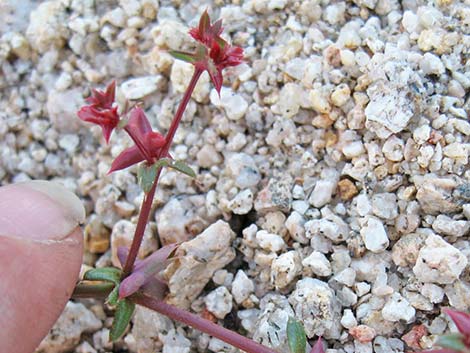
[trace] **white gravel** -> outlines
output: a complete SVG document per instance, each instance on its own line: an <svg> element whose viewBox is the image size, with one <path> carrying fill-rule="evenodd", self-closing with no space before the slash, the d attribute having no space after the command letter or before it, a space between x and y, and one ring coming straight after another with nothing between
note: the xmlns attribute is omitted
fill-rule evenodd
<svg viewBox="0 0 470 353"><path fill-rule="evenodd" d="M141 102L154 128L164 134L191 76L191 65L172 60L167 49L191 50L192 40L187 33L204 9L223 18L226 38L245 49L245 64L226 70L220 98L205 73L196 88L175 139L172 155L189 163L197 172L196 181L167 170L162 176L143 250L145 256L161 243L182 242L183 257L167 270L171 302L201 313L208 311L224 325L237 314L245 334L282 352L287 351L285 327L291 314L304 323L309 339L321 333L332 352L389 352L410 350L400 338L418 324L427 325L430 333L420 341L421 348L429 349L434 333L448 330L443 316L435 316L444 305L468 311L470 294L468 275L470 216L470 127L469 6L465 1L323 0L271 0L174 2L169 0L89 1L53 0L40 2L7 0L0 3L0 173L1 185L28 179L54 179L82 197L88 212L84 266L116 264L115 247L129 242L143 194L136 183L136 168L106 175L114 157L132 142L122 133L113 133L111 147L103 145L100 129L80 122L75 114L93 87L102 88L113 79L117 80L117 101L122 107L126 99ZM69 305L57 324L65 343L60 349L50 334L42 344L53 352L127 351L134 353L208 351L231 351L220 342L139 308L125 337L111 348L104 341L109 322L106 314L93 316L98 304L88 301ZM77 328L69 321L69 314L79 304L89 322ZM359 340L364 328L373 328L375 337L367 342ZM82 331L89 332L92 340L79 339Z"/></svg>

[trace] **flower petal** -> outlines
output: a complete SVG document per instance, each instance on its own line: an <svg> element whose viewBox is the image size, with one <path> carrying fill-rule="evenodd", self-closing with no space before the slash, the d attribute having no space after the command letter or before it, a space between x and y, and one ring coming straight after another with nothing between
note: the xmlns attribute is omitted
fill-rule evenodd
<svg viewBox="0 0 470 353"><path fill-rule="evenodd" d="M121 152L116 158L113 162L109 171L108 174L113 172L119 170L127 168L144 160L144 158L141 153L137 146L132 147L128 148Z"/></svg>

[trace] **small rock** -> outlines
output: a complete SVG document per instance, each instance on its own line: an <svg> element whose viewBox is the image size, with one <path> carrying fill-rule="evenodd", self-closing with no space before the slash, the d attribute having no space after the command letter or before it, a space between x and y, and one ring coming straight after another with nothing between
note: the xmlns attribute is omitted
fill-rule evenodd
<svg viewBox="0 0 470 353"><path fill-rule="evenodd" d="M441 75L445 72L445 68L444 65L438 56L435 55L430 53L425 53L422 59L419 63L419 65L424 74L429 75Z"/></svg>
<svg viewBox="0 0 470 353"><path fill-rule="evenodd" d="M351 309L345 309L343 315L341 319L341 325L346 328L349 329L353 328L353 327L357 326L357 321Z"/></svg>
<svg viewBox="0 0 470 353"><path fill-rule="evenodd" d="M389 160L394 162L398 162L402 160L404 155L404 144L403 140L398 138L396 135L391 135L385 142L382 148L382 151L385 157Z"/></svg>
<svg viewBox="0 0 470 353"><path fill-rule="evenodd" d="M254 291L255 287L253 281L250 279L248 277L243 270L238 270L232 283L232 287L231 291L234 299L237 304L240 304L248 298L250 294Z"/></svg>
<svg viewBox="0 0 470 353"><path fill-rule="evenodd" d="M302 268L301 259L299 255L296 251L289 251L282 254L273 261L271 267L271 282L275 285L277 289L284 288L292 282L301 272Z"/></svg>
<svg viewBox="0 0 470 353"><path fill-rule="evenodd" d="M321 235L326 237L332 241L336 243L342 242L348 238L349 234L349 227L341 218L334 214L325 208L321 210L323 214L323 218L318 220L312 220L305 223L306 234L307 238L312 239L316 235Z"/></svg>
<svg viewBox="0 0 470 353"><path fill-rule="evenodd" d="M292 196L291 192L292 188L292 181L286 178L284 179L277 179L273 178L269 180L268 185L259 192L256 198L255 202L254 207L256 211L262 214L269 212L276 211L288 212L290 210L292 202Z"/></svg>
<svg viewBox="0 0 470 353"><path fill-rule="evenodd" d="M452 213L457 212L461 207L453 201L452 192L458 185L455 179L439 177L433 174L430 174L423 177L415 176L413 179L417 189L416 197L425 213L436 215L446 213Z"/></svg>
<svg viewBox="0 0 470 353"><path fill-rule="evenodd" d="M416 350L420 350L422 349L421 345L421 341L422 337L427 335L428 333L426 326L421 324L422 325L414 325L411 330L401 337L402 340L411 348Z"/></svg>
<svg viewBox="0 0 470 353"><path fill-rule="evenodd" d="M220 220L210 226L195 238L182 244L177 251L178 259L170 264L165 271L165 276L168 280L169 292L168 297L168 301L174 305L187 308L200 293L216 271L222 268L229 263L235 258L235 252L231 245L232 240L235 238L235 234L227 223Z"/></svg>
<svg viewBox="0 0 470 353"><path fill-rule="evenodd" d="M444 290L440 287L434 284L430 283L424 283L422 287L421 288L420 293L425 297L432 303L434 304L442 302L444 294Z"/></svg>
<svg viewBox="0 0 470 353"><path fill-rule="evenodd" d="M395 218L398 216L397 201L395 193L378 193L372 196L372 212L378 217L386 220L390 220Z"/></svg>
<svg viewBox="0 0 470 353"><path fill-rule="evenodd" d="M296 241L302 244L307 244L309 241L305 234L305 227L304 229L305 220L301 213L294 210L289 216L286 220L285 225L291 237ZM294 206L293 204L293 208L295 208Z"/></svg>
<svg viewBox="0 0 470 353"><path fill-rule="evenodd" d="M332 102L335 106L340 107L342 106L349 100L351 92L350 89L347 84L341 83L343 84L338 85L333 91L330 98Z"/></svg>
<svg viewBox="0 0 470 353"><path fill-rule="evenodd" d="M434 221L432 225L433 230L434 230L438 233L448 236L461 237L468 233L470 226L470 222L461 220L460 221L456 221L445 215L438 215Z"/></svg>
<svg viewBox="0 0 470 353"><path fill-rule="evenodd" d="M229 157L226 163L226 171L228 175L234 179L237 186L241 188L249 188L257 185L261 181L261 176L257 166L253 158L245 153L236 153Z"/></svg>
<svg viewBox="0 0 470 353"><path fill-rule="evenodd" d="M412 266L415 264L418 257L419 251L424 244L425 238L426 238L425 234L419 233L404 234L394 245L392 249L392 258L395 264L403 267L408 266Z"/></svg>
<svg viewBox="0 0 470 353"><path fill-rule="evenodd" d="M164 207L156 212L156 219L158 226L159 237L163 245L178 242L186 241L201 232L207 225L207 221L198 214L205 209L201 209L200 200L198 198L188 197L172 197L164 206Z"/></svg>
<svg viewBox="0 0 470 353"><path fill-rule="evenodd" d="M224 94L225 90L221 94L221 103L226 113L228 119L235 121L240 119L244 116L247 111L248 107L248 102L241 95L231 92L227 94Z"/></svg>
<svg viewBox="0 0 470 353"><path fill-rule="evenodd" d="M163 315L141 306L136 306L135 313L132 320L133 324L131 332L135 340L136 350L140 353L152 353L161 350L163 345L163 335L172 330L174 330L174 324L170 319Z"/></svg>
<svg viewBox="0 0 470 353"><path fill-rule="evenodd" d="M92 216L89 221L84 230L84 236L85 248L90 252L95 254L97 253L101 254L105 252L109 249L110 243L110 233L109 229L104 226L99 217Z"/></svg>
<svg viewBox="0 0 470 353"><path fill-rule="evenodd" d="M76 113L85 103L81 89L76 88L64 91L59 91L51 90L49 93L47 103L47 109L49 117L54 127L60 132L68 132L72 133L77 131L79 127L83 124L77 117Z"/></svg>
<svg viewBox="0 0 470 353"><path fill-rule="evenodd" d="M55 325L41 343L35 352L40 353L64 353L69 351L72 349L79 343L82 333L90 333L102 328L102 322L89 310L82 304L69 301Z"/></svg>
<svg viewBox="0 0 470 353"><path fill-rule="evenodd" d="M294 116L298 113L300 107L302 92L301 86L294 83L289 82L283 86L279 94L278 108L283 118L290 118Z"/></svg>
<svg viewBox="0 0 470 353"><path fill-rule="evenodd" d="M340 322L339 305L336 300L334 292L326 283L319 280L307 277L300 280L296 283L296 288L289 297L289 301L294 309L297 319L303 323L306 333L309 338L315 335L321 335L328 339L331 338L339 338L340 332Z"/></svg>
<svg viewBox="0 0 470 353"><path fill-rule="evenodd" d="M226 287L222 286L210 292L204 299L207 310L219 319L224 319L227 314L231 312L232 308L232 296Z"/></svg>
<svg viewBox="0 0 470 353"><path fill-rule="evenodd" d="M398 293L393 293L383 308L381 312L384 319L390 321L395 322L401 320L405 321L407 323L411 322L415 316L415 309L411 306L409 302Z"/></svg>
<svg viewBox="0 0 470 353"><path fill-rule="evenodd" d="M434 283L445 284L454 282L458 278L468 262L466 257L457 249L443 240L440 236L431 234L426 238L425 245L420 249L416 264L413 268L413 272L420 281Z"/></svg>
<svg viewBox="0 0 470 353"><path fill-rule="evenodd" d="M163 348L162 353L190 353L191 349L191 341L187 338L186 338L183 330L171 330L165 335L163 335L162 340L164 344Z"/></svg>
<svg viewBox="0 0 470 353"><path fill-rule="evenodd" d="M269 293L260 300L260 312L256 314L256 322L254 326L255 330L253 334L253 338L255 341L272 348L280 352L288 352L289 350L286 328L287 328L287 323L290 317L294 317L294 312L287 299L283 296L273 293Z"/></svg>
<svg viewBox="0 0 470 353"><path fill-rule="evenodd" d="M307 257L302 261L302 265L307 268L311 269L311 270L315 275L325 277L331 275L332 271L330 263L324 254L317 251L315 251Z"/></svg>
<svg viewBox="0 0 470 353"><path fill-rule="evenodd" d="M161 83L162 77L158 75L159 76L148 76L131 79L122 83L121 85L121 89L126 99L131 100L137 100L141 99L150 94L156 91Z"/></svg>
<svg viewBox="0 0 470 353"><path fill-rule="evenodd" d="M203 168L209 168L216 165L220 164L222 162L222 158L219 152L218 153L214 147L214 146L206 144L199 150L196 156L198 165Z"/></svg>
<svg viewBox="0 0 470 353"><path fill-rule="evenodd" d="M253 194L251 190L250 189L246 189L241 191L229 202L228 207L234 214L243 215L244 215L250 212L250 211L253 207Z"/></svg>
<svg viewBox="0 0 470 353"><path fill-rule="evenodd" d="M286 146L294 146L298 141L298 137L296 128L295 124L292 120L283 118L278 118L274 123L273 127L270 129L266 138L266 143L272 146L279 147L282 143Z"/></svg>
<svg viewBox="0 0 470 353"><path fill-rule="evenodd" d="M366 248L371 251L377 253L383 252L389 245L389 240L385 228L383 224L379 219L372 216L367 216L361 221L362 227L360 233L363 240Z"/></svg>
<svg viewBox="0 0 470 353"><path fill-rule="evenodd" d="M343 179L338 182L338 193L340 197L343 201L348 201L358 194L358 191L355 185L351 180L347 179Z"/></svg>
<svg viewBox="0 0 470 353"><path fill-rule="evenodd" d="M261 230L256 233L256 240L259 247L265 250L276 253L285 248L286 245L282 237L276 234L273 234L268 232L264 230Z"/></svg>
<svg viewBox="0 0 470 353"><path fill-rule="evenodd" d="M336 189L338 181L339 176L337 171L331 170L329 171L331 172L321 173L324 174L324 179L319 180L315 185L315 187L311 195L308 200L310 204L317 208L319 208L327 204L331 201L333 193Z"/></svg>
<svg viewBox="0 0 470 353"><path fill-rule="evenodd" d="M376 334L375 330L373 328L366 325L361 325L353 327L349 330L349 334L355 339L362 343L365 343L370 342L375 338Z"/></svg>

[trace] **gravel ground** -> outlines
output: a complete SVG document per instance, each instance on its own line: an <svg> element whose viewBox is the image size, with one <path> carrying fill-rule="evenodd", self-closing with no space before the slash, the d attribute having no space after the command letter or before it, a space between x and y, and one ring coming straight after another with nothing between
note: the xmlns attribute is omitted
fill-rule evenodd
<svg viewBox="0 0 470 353"><path fill-rule="evenodd" d="M198 173L196 181L168 170L163 175L141 253L145 256L167 242L183 241L184 257L166 270L170 302L204 315L282 352L288 352L285 329L289 315L303 322L309 339L322 334L331 353L391 353L430 348L436 335L455 328L441 312L445 306L470 311L470 172L467 165L470 148L470 1L442 0L428 1L364 0L343 1L315 0L184 1L152 0L57 0L40 2L4 0L0 2L0 176L2 185L30 179L51 179L61 183L81 197L87 208L84 269L116 264L116 247L130 243L142 196L134 168L106 175L113 158L132 143L124 134L114 134L110 147L104 145L99 128L80 123L75 114L93 87L103 87L114 78L118 83L118 101L141 101L154 127L165 133L191 75L191 65L174 61L166 51L191 48L192 41L187 32L205 8L224 21L226 38L245 49L246 63L227 71L220 99L204 75L195 91L175 140L172 155L189 163ZM219 341L143 309L137 310L128 333L115 345L107 341L113 311L97 301L70 302L55 327L37 350L43 353L152 352L237 352Z"/></svg>

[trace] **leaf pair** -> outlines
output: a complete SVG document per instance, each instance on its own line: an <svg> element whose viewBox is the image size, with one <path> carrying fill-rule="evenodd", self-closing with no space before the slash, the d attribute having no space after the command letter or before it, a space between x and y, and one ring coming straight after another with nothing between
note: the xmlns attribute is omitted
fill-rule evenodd
<svg viewBox="0 0 470 353"><path fill-rule="evenodd" d="M119 288L121 283L122 271L116 268L107 267L105 268L91 269L85 273L84 280L95 281L101 281L113 283L114 287L107 298L107 302L111 305L116 306L115 314L110 332L110 340L114 342L120 338L124 333L130 321L136 305L130 300L126 298L124 299L119 299Z"/></svg>
<svg viewBox="0 0 470 353"><path fill-rule="evenodd" d="M160 168L164 167L168 167L174 169L183 173L195 179L196 175L192 168L187 165L181 161L175 161L169 158L162 158L153 164L149 166L144 164L139 167L137 176L139 185L140 185L145 193L149 192L152 186L158 172Z"/></svg>

